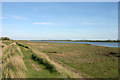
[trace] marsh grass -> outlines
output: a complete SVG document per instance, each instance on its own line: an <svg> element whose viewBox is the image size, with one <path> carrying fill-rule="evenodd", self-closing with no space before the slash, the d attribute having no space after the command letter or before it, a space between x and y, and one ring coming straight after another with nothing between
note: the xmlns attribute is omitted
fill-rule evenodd
<svg viewBox="0 0 120 80"><path fill-rule="evenodd" d="M14 41L17 42L17 45L9 45L13 42L4 43L9 46L5 47L7 48L3 48L3 61L2 59L3 67L3 77L6 78L47 78L57 78L64 77L60 75L62 74L57 73L56 68L56 66L54 69L54 67L50 62L46 60L46 58L40 55L40 52L46 53L50 58L50 59L60 63L68 66L80 73L85 74L83 75L88 76L94 78L116 78L118 75L118 59L119 57L118 48L112 48L108 47L96 46L84 44L65 43L51 43L39 42L21 41ZM22 54L20 52L17 47L20 47ZM35 70L36 65L39 70L36 70L36 68ZM72 77L70 76L68 75L68 77ZM65 67L67 66L62 66ZM38 52L35 52L36 51Z"/></svg>
<svg viewBox="0 0 120 80"><path fill-rule="evenodd" d="M114 48L108 47L98 46L83 44L66 43L48 43L32 42L24 42L27 44L33 48L33 49L37 49L38 51L46 53L50 58L61 62L75 69L79 72L92 77L97 78L116 78L118 75L118 57L117 57L113 55L109 56L105 56L108 55L112 52L113 53L119 54L118 52L118 48ZM58 52L55 54L51 54L48 52ZM56 55L59 53L63 54L65 55Z"/></svg>

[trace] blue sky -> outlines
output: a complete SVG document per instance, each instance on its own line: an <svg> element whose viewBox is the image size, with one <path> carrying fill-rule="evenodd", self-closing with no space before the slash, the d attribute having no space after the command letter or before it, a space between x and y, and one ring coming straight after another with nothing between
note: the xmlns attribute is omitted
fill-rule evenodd
<svg viewBox="0 0 120 80"><path fill-rule="evenodd" d="M3 24L2 30L3 36L7 36L13 39L26 40L42 40L67 39L98 39L117 39L118 37L118 3L116 2L91 2L17 2L3 2L2 5L2 26Z"/></svg>

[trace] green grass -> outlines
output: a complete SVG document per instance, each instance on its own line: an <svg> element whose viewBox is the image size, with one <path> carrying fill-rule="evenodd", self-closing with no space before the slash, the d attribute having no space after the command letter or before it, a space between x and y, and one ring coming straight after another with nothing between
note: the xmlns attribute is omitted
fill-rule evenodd
<svg viewBox="0 0 120 80"><path fill-rule="evenodd" d="M116 78L118 75L118 57L114 56L115 55L110 55L111 52L116 53L118 53L118 49L117 48L113 48L100 46L95 46L86 44L82 44L66 43L48 43L32 42L24 42L27 44L33 48L33 49L37 49L39 51L46 53L51 59L59 61L77 70L77 71L87 75L91 77L98 78ZM50 52L57 52L55 53L48 53Z"/></svg>
<svg viewBox="0 0 120 80"><path fill-rule="evenodd" d="M21 52L25 54L23 54L24 56L24 61L27 68L27 69L26 73L28 78L58 78L61 76L56 72L52 72L54 73L50 72L47 68L46 70L46 66L43 65L38 63L38 62L31 59L31 55L32 55L31 51L27 51L22 47L20 45L20 49L23 51ZM39 68L40 68L40 71L35 70L33 66L31 65L33 64Z"/></svg>
<svg viewBox="0 0 120 80"><path fill-rule="evenodd" d="M117 48L113 48L100 46L96 46L85 44L64 43L51 43L39 42L21 41L16 41L17 45L9 45L13 42L2 42L8 46L10 46L5 49L3 49L3 61L4 59L3 67L5 71L4 71L3 75L5 78L7 74L8 76L6 77L10 77L13 76L19 78L19 77L24 78L22 77L31 78L59 78L63 77L61 74L56 71L54 71L54 67L45 59L43 59L39 54L38 56L39 52L41 52L46 53L50 58L52 60L56 61L61 62L66 65L74 69L81 74L81 73L86 76L97 78L116 78L118 75L118 57L117 57L120 53L118 53L118 49ZM17 48L19 46L22 52L22 55ZM38 54L32 52L36 50L37 52L38 50ZM22 72L25 75L21 75ZM32 58L32 53L33 55L34 58ZM19 44L17 43L21 43L22 44ZM53 71L53 72L51 71L52 69ZM6 70L9 69L8 71ZM65 65L64 67L66 67ZM17 70L19 71L16 71Z"/></svg>
<svg viewBox="0 0 120 80"><path fill-rule="evenodd" d="M5 42L4 41L1 43L8 45L12 42L11 41Z"/></svg>
<svg viewBox="0 0 120 80"><path fill-rule="evenodd" d="M31 59L39 63L40 64L44 65L46 69L47 69L51 72L53 73L54 72L58 72L54 69L56 68L48 62L46 58L42 58L34 53L33 53L31 58L33 58Z"/></svg>

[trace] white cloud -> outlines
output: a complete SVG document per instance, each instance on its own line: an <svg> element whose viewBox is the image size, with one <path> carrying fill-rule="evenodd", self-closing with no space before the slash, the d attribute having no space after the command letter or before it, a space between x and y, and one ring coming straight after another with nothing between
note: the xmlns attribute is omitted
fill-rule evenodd
<svg viewBox="0 0 120 80"><path fill-rule="evenodd" d="M32 24L37 24L48 25L54 25L54 23L50 23L42 22L36 22Z"/></svg>

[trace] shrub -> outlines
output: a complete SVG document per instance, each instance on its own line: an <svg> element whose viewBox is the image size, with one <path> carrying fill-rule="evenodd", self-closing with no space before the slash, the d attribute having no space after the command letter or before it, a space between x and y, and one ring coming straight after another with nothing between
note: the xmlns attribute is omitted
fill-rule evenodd
<svg viewBox="0 0 120 80"><path fill-rule="evenodd" d="M0 40L10 40L10 38L6 37L1 37Z"/></svg>
<svg viewBox="0 0 120 80"><path fill-rule="evenodd" d="M16 44L25 48L29 49L29 47L22 44L16 43Z"/></svg>
<svg viewBox="0 0 120 80"><path fill-rule="evenodd" d="M51 72L56 72L56 71L53 65L51 65L44 57L44 59L39 57L38 58L36 54L32 54L32 58L33 60L38 62L39 64L43 64L45 67L47 69Z"/></svg>

